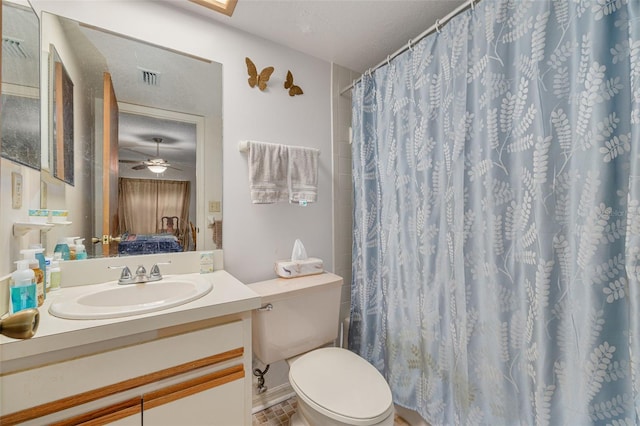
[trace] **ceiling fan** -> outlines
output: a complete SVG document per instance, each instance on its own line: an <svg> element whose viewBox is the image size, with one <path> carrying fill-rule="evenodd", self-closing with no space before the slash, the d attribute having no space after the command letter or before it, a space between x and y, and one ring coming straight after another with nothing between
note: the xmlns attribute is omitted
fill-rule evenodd
<svg viewBox="0 0 640 426"><path fill-rule="evenodd" d="M153 140L156 144L156 158L147 159L146 161L124 160L120 160L120 162L125 163L133 163L137 164L131 168L134 170L142 170L147 169L153 173L159 174L164 172L167 168L171 168L175 170L181 171L181 169L174 167L166 160L161 158L159 152L160 143L162 143L163 139L159 137L154 137Z"/></svg>

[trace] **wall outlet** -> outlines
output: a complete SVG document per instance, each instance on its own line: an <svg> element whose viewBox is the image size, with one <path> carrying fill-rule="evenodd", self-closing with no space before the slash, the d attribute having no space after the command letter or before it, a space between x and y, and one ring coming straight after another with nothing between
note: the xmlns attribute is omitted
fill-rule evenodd
<svg viewBox="0 0 640 426"><path fill-rule="evenodd" d="M221 208L220 201L209 201L209 213L221 212Z"/></svg>
<svg viewBox="0 0 640 426"><path fill-rule="evenodd" d="M22 207L23 188L23 184L22 175L17 172L12 172L11 176L12 176L12 209L18 209Z"/></svg>

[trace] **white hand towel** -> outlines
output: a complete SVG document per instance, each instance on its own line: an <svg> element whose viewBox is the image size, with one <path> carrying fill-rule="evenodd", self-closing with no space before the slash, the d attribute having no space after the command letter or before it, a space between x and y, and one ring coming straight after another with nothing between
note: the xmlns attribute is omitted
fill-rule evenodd
<svg viewBox="0 0 640 426"><path fill-rule="evenodd" d="M288 170L289 178L289 201L292 203L307 202L316 202L317 198L318 164L319 149L291 146L289 148L289 166Z"/></svg>
<svg viewBox="0 0 640 426"><path fill-rule="evenodd" d="M254 204L261 204L281 202L288 200L288 173L289 163L288 165L289 154L288 147L284 145L250 141L248 143L249 152L248 158L251 199Z"/></svg>

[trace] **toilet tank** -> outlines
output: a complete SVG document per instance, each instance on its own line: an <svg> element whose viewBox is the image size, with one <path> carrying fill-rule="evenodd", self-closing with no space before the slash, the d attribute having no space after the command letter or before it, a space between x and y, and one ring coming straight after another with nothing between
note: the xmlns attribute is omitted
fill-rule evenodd
<svg viewBox="0 0 640 426"><path fill-rule="evenodd" d="M261 309L252 311L252 335L253 351L260 360L266 364L296 356L331 342L337 338L339 327L339 315L343 278L330 273L320 274L288 279L280 278L248 284L251 289L261 296Z"/></svg>

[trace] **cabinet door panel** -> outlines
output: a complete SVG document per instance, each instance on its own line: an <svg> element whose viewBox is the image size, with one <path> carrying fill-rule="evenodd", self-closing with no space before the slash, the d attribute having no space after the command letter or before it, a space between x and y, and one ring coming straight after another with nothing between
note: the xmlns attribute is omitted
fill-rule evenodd
<svg viewBox="0 0 640 426"><path fill-rule="evenodd" d="M185 389L187 396L176 399L169 394L144 403L143 417L145 426L173 426L177 425L186 426L218 425L222 426L242 425L244 421L244 380L236 379L225 384L201 390L206 384L197 385L192 392ZM153 403L162 400L161 406Z"/></svg>
<svg viewBox="0 0 640 426"><path fill-rule="evenodd" d="M226 324L147 342L89 356L74 359L0 377L0 389L13 389L13 392L0 392L0 404L3 408L3 415L27 409L59 399L85 392L91 392L97 388L114 384L138 376L149 374L175 366L243 346L242 335L243 330L241 321L234 321ZM163 356L152 356L160 353ZM80 376L84 380L76 380Z"/></svg>
<svg viewBox="0 0 640 426"><path fill-rule="evenodd" d="M142 414L141 410L137 410L135 413L131 414L127 412L115 413L98 418L93 419L80 425L84 426L101 426L105 425L114 426L142 426Z"/></svg>
<svg viewBox="0 0 640 426"><path fill-rule="evenodd" d="M49 426L74 426L78 425L87 426L100 426L104 425L121 426L140 426L142 421L142 398L138 396L106 405L96 409L88 410L80 408L78 410L72 409L66 411L76 411L77 414L65 417L61 420L52 421L46 417L36 419L25 424L34 424L39 425L46 424ZM58 413L54 413L51 417L56 417Z"/></svg>

